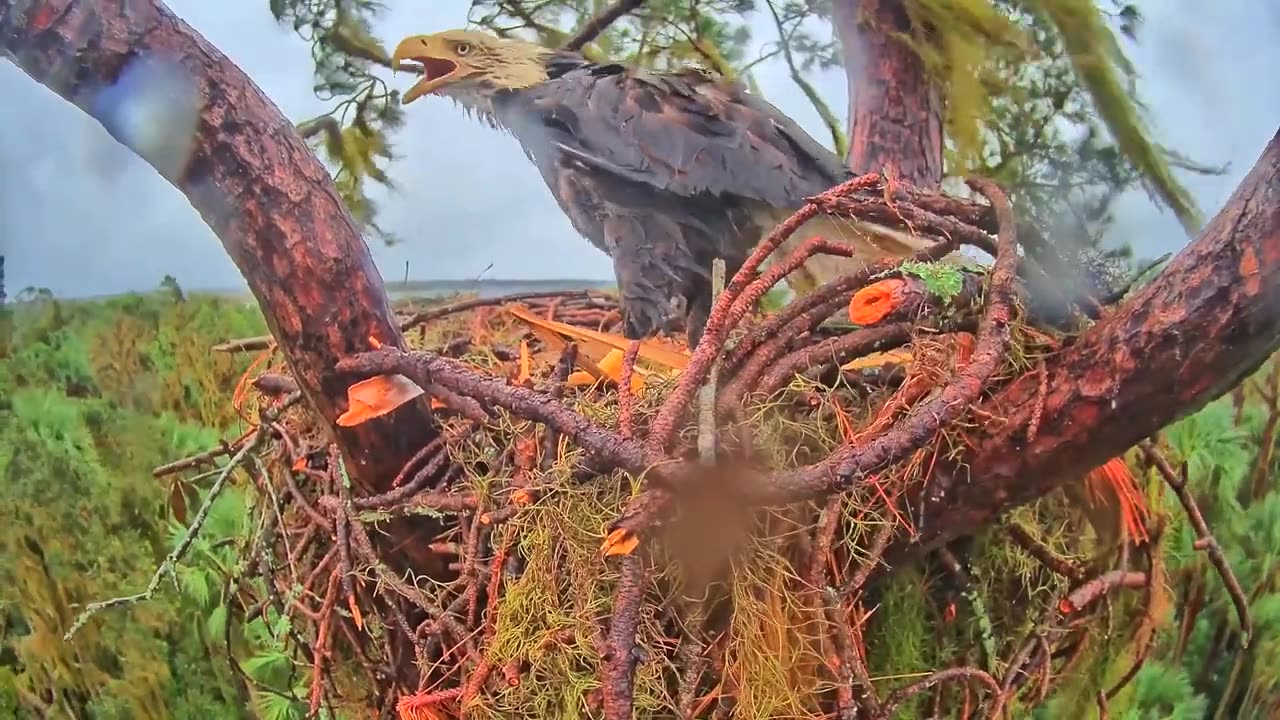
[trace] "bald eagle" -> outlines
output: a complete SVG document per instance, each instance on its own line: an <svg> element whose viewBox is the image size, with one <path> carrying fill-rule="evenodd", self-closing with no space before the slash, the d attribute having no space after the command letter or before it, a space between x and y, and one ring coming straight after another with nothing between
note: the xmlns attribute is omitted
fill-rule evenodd
<svg viewBox="0 0 1280 720"><path fill-rule="evenodd" d="M576 230L612 258L622 306L624 335L634 340L672 331L682 320L691 345L697 344L712 304L710 273L714 258L723 258L730 278L765 235L811 197L853 177L843 162L772 105L738 84L692 69L664 72L589 61L579 54L465 29L408 37L393 52L393 65L423 75L401 98L405 104L429 94L451 98L472 114L515 137ZM856 235L825 217L813 220L796 234L796 243L815 234L852 243L861 251L858 258L817 257L788 282L801 293L837 275L883 258L906 256L927 244L903 235Z"/></svg>

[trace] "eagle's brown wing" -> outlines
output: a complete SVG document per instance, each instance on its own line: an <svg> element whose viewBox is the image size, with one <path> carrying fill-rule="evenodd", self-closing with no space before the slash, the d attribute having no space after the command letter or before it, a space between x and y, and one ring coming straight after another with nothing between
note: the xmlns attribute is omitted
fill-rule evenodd
<svg viewBox="0 0 1280 720"><path fill-rule="evenodd" d="M851 176L842 161L771 104L741 86L691 70L664 73L574 61L571 56L549 63L552 79L522 92L530 109L564 131L558 139L560 149L599 169L676 194L689 196L704 193L761 201L779 208L795 208L808 196L821 192Z"/></svg>
<svg viewBox="0 0 1280 720"><path fill-rule="evenodd" d="M496 118L517 137L577 230L612 257L623 301L627 336L643 338L665 328L673 313L688 314L692 340L710 307L709 273L713 258L724 258L730 275L738 269L764 230L757 219L763 206L789 210L850 176L841 161L770 104L739 87L695 72L663 73L586 63L578 55L560 54L548 61L550 80L533 87L508 93L495 100Z"/></svg>

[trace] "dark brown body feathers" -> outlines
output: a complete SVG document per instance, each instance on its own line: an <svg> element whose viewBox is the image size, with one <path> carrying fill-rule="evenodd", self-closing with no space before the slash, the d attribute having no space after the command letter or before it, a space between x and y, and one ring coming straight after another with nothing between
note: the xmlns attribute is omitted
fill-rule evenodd
<svg viewBox="0 0 1280 720"><path fill-rule="evenodd" d="M773 218L851 176L839 159L773 106L736 85L690 70L662 74L615 65L595 65L572 53L555 53L546 58L548 80L525 89L500 91L492 98L494 119L515 134L576 230L612 257L624 309L624 333L634 339L670 329L678 316L685 315L691 342L696 342L711 306L710 270L714 257L724 258L730 277L773 224Z"/></svg>

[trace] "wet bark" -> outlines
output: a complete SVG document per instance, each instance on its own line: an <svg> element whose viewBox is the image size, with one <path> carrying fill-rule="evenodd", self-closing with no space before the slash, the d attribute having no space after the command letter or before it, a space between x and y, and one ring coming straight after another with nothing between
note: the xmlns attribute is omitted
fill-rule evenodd
<svg viewBox="0 0 1280 720"><path fill-rule="evenodd" d="M943 102L919 55L895 34L907 34L912 30L904 0L833 0L835 31L841 42L842 56L848 79L850 148L847 163L855 173L878 172L891 165L900 178L916 186L929 188L939 185L943 176Z"/></svg>
<svg viewBox="0 0 1280 720"><path fill-rule="evenodd" d="M931 546L992 522L1001 512L1042 496L1125 451L1159 429L1202 408L1258 369L1280 346L1280 135L1278 131L1222 210L1156 279L1092 327L1074 344L1048 361L1049 382L1039 429L1033 442L1026 435L1038 402L1038 374L1025 374L981 407L990 419L977 425L966 439L971 449L954 477L943 479L942 497L928 507L920 544Z"/></svg>
<svg viewBox="0 0 1280 720"><path fill-rule="evenodd" d="M86 0L0 0L0 51L35 80L96 119L123 144L138 152L188 198L220 240L248 283L307 400L326 422L343 452L353 479L375 492L385 490L405 461L435 434L426 397L405 405L387 416L352 429L338 428L334 421L346 408L346 381L332 369L340 358L369 349L370 336L388 346L405 347L378 273L364 241L329 180L327 172L281 112L240 69L158 1L124 0L109 3ZM171 163L173 156L148 155L136 130L109 113L104 98L123 96L121 74L139 59L158 62L186 74L203 106L194 130L194 142L182 162Z"/></svg>

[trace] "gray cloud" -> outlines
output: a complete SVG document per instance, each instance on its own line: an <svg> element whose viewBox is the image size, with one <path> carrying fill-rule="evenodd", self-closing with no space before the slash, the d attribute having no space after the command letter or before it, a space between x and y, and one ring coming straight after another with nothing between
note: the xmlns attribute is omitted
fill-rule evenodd
<svg viewBox="0 0 1280 720"><path fill-rule="evenodd" d="M0 65L0 213L0 239L11 293L27 285L44 286L63 296L93 295L154 287L167 272L187 287L236 287L244 282L187 200L148 166L117 144L97 123L36 84L9 63ZM399 279L408 260L414 278L471 278L483 272L492 278L612 277L610 261L575 234L513 139L472 121L447 102L426 100L410 107L408 123L395 140L401 157L390 170L402 191L380 198L382 224L406 240L390 249L374 238L370 243L384 277ZM1220 0L1214 3L1150 3L1142 40L1131 52L1143 76L1142 91L1162 141L1206 163L1233 163L1228 177L1187 178L1206 213L1216 212L1271 136L1280 117L1280 85L1263 79L1280 66L1280 16L1267 0ZM325 109L311 92L312 67L307 45L290 30L276 25L263 2L213 3L202 0L171 0L170 7L242 67L291 119L302 119ZM1175 220L1139 193L1123 199L1115 235L1129 240L1144 256L1177 249L1186 242ZM431 3L395 3L375 29L388 44L405 35L463 25L468 3L464 0L437 0ZM778 62L761 65L756 77L766 96L822 141L826 138L822 123ZM839 112L846 106L846 86L838 70L816 77L816 86ZM759 42L770 40L771 22L761 15L751 19Z"/></svg>

